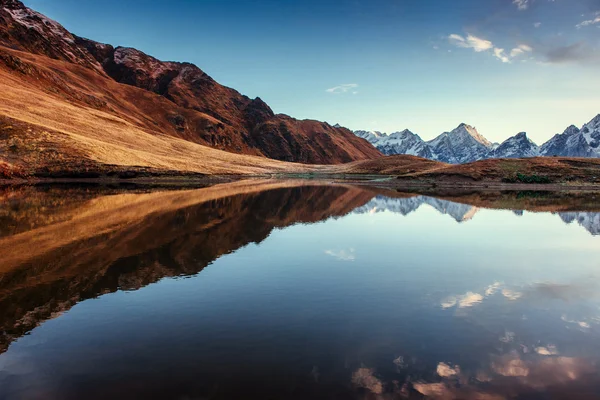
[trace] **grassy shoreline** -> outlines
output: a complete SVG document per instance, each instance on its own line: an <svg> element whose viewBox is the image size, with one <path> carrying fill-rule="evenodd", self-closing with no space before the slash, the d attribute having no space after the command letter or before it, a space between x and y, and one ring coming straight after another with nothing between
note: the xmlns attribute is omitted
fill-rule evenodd
<svg viewBox="0 0 600 400"><path fill-rule="evenodd" d="M52 176L5 179L0 179L0 186L36 185L41 184L80 184L123 185L130 184L156 186L203 187L223 183L255 179L264 179L276 181L289 180L294 180L310 182L335 183L358 185L400 190L405 189L444 190L448 189L465 190L498 191L521 191L525 190L542 191L600 191L600 183L571 181L547 183L509 183L492 180L468 181L457 181L406 178L390 175L364 174L313 174L300 173L280 174L282 173L249 175L229 174L209 175L194 173L178 173L132 175L128 177L117 176L77 177Z"/></svg>

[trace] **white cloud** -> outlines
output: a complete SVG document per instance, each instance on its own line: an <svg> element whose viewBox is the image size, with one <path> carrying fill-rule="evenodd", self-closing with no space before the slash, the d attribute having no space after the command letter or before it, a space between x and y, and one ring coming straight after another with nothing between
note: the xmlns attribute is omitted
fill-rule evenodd
<svg viewBox="0 0 600 400"><path fill-rule="evenodd" d="M511 58L513 58L523 54L527 52L531 52L533 50L530 46L523 44L522 44L517 47L512 49L510 55Z"/></svg>
<svg viewBox="0 0 600 400"><path fill-rule="evenodd" d="M495 282L495 283L489 286L488 287L485 292L486 297L487 296L490 296L496 293L499 288L500 288L501 284L500 282Z"/></svg>
<svg viewBox="0 0 600 400"><path fill-rule="evenodd" d="M445 363L441 362L440 362L437 367L436 371L439 376L444 377L449 377L457 375L460 373L460 368L457 364L453 367Z"/></svg>
<svg viewBox="0 0 600 400"><path fill-rule="evenodd" d="M537 354L547 356L553 355L557 355L559 354L555 345L550 345L546 347L541 346L534 349Z"/></svg>
<svg viewBox="0 0 600 400"><path fill-rule="evenodd" d="M470 34L465 37L458 34L450 34L447 38L450 43L458 47L465 48L470 48L477 52L484 52L490 50L492 50L494 57L495 57L504 63L511 63L512 58L533 50L529 45L521 44L511 50L510 54L507 54L503 48L497 47L489 40L483 39Z"/></svg>
<svg viewBox="0 0 600 400"><path fill-rule="evenodd" d="M508 289L503 289L502 291L502 295L506 298L510 300L517 300L522 297L522 293Z"/></svg>
<svg viewBox="0 0 600 400"><path fill-rule="evenodd" d="M342 261L355 261L356 257L355 256L355 249L351 248L347 250L326 250L325 253L326 254L335 258Z"/></svg>
<svg viewBox="0 0 600 400"><path fill-rule="evenodd" d="M495 57L499 59L504 63L510 63L510 61L509 57L505 54L504 49L498 48L494 48L494 53ZM511 55L512 57L512 52Z"/></svg>
<svg viewBox="0 0 600 400"><path fill-rule="evenodd" d="M528 9L533 0L513 0L513 4L515 4L519 10L523 11Z"/></svg>
<svg viewBox="0 0 600 400"><path fill-rule="evenodd" d="M475 36L470 34L465 38L460 35L456 34L452 34L447 37L450 43L458 47L468 48L472 48L476 52L481 52L489 50L493 48L492 42Z"/></svg>
<svg viewBox="0 0 600 400"><path fill-rule="evenodd" d="M580 23L576 25L576 28L580 29L580 28L600 23L600 11L595 14L595 18L583 21Z"/></svg>
<svg viewBox="0 0 600 400"><path fill-rule="evenodd" d="M541 22L537 22L532 25L536 28L540 28L542 24Z"/></svg>
<svg viewBox="0 0 600 400"><path fill-rule="evenodd" d="M356 89L359 85L355 83L351 83L349 84L343 84L327 89L326 92L335 94L344 93L350 92L352 89ZM355 91L352 91L354 94L359 93Z"/></svg>
<svg viewBox="0 0 600 400"><path fill-rule="evenodd" d="M453 307L457 305L459 309L460 308L464 308L471 307L482 302L483 296L480 294L472 292L468 292L463 295L459 296L453 296L446 299L441 302L441 308L446 309Z"/></svg>

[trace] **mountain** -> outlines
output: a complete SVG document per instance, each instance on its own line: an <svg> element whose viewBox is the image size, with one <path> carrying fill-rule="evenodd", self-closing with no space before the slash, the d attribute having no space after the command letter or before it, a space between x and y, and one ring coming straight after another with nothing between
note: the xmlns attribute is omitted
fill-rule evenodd
<svg viewBox="0 0 600 400"><path fill-rule="evenodd" d="M508 139L500 144L490 142L478 132L475 128L464 123L452 131L443 133L431 141L425 142L418 136L407 130L389 136L384 133L363 131L355 131L356 135L367 140L383 153L387 155L406 154L419 156L433 160L454 164L461 164L491 158L525 158L543 156L581 157L600 158L600 114L580 129L573 125L567 128L562 134L558 134L542 145L538 146L528 138L526 133L522 132ZM395 140L390 139L396 134Z"/></svg>
<svg viewBox="0 0 600 400"><path fill-rule="evenodd" d="M366 140L373 145L377 143L381 140L385 140L387 136L387 134L377 131L359 131L361 130L353 132L355 135Z"/></svg>
<svg viewBox="0 0 600 400"><path fill-rule="evenodd" d="M567 128L562 134L558 134L541 146L541 154L545 156L589 157L600 158L600 113L580 129L573 125Z"/></svg>
<svg viewBox="0 0 600 400"><path fill-rule="evenodd" d="M494 149L488 154L488 158L514 158L535 157L540 155L540 149L535 143L528 138L526 132L522 132L508 139Z"/></svg>
<svg viewBox="0 0 600 400"><path fill-rule="evenodd" d="M425 158L432 158L433 154L429 146L417 135L408 130L405 130L393 133L380 139L375 145L379 151L386 155L405 154L417 156Z"/></svg>
<svg viewBox="0 0 600 400"><path fill-rule="evenodd" d="M449 132L442 133L441 135L427 143L431 148L435 160L448 163L455 164L465 163L484 158L490 151L492 147L492 143L485 138L473 127L462 122L458 127Z"/></svg>
<svg viewBox="0 0 600 400"><path fill-rule="evenodd" d="M368 141L376 147L381 153L388 155L407 154L444 162L457 164L477 160L489 153L493 148L493 144L477 132L475 128L463 123L451 132L446 132L431 141L426 142L418 135L407 129L389 135L375 131L355 131L355 135Z"/></svg>
<svg viewBox="0 0 600 400"><path fill-rule="evenodd" d="M94 168L98 165L131 165L164 169L191 170L210 173L224 168L213 168L210 160L230 158L228 163L234 165L233 157L213 152L205 146L233 153L307 164L332 164L376 158L382 155L367 142L357 137L347 129L312 120L298 120L283 114L277 114L260 98L251 99L217 82L195 65L189 63L163 62L136 49L113 46L78 37L56 22L14 0L0 0L0 102L6 106L0 113L0 122L20 131L10 138L0 137L0 147L10 147L9 139L22 141L29 131L36 138L27 138L27 143L36 140L44 141L65 159L59 162L42 151L31 155L31 146L17 146L14 155L0 161L30 170L32 162L24 161L27 157L37 160L36 168L57 168L68 163L85 165L81 168ZM260 165L263 161L236 157L238 165Z"/></svg>

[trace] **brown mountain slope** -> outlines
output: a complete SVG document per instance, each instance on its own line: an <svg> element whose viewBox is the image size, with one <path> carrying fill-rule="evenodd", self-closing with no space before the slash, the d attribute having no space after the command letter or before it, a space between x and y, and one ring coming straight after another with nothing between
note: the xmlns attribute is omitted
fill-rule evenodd
<svg viewBox="0 0 600 400"><path fill-rule="evenodd" d="M4 66L26 75L40 77L36 67L48 66L52 71L45 71L40 89L53 91L65 99L83 101L88 106L115 114L140 128L235 153L257 155L284 161L317 164L332 164L380 157L378 150L346 129L333 127L326 123L308 120L300 121L284 115L277 115L259 98L251 99L230 88L221 85L193 64L185 63L163 62L134 49L110 46L74 36L59 24L28 8L16 0L0 0L0 45L38 56L28 60L34 65L22 64L23 53L6 52L2 58ZM144 90L133 91L122 87L126 85ZM109 79L122 85L110 85ZM35 84L36 80L28 79L29 85ZM42 61L46 57L53 60Z"/></svg>

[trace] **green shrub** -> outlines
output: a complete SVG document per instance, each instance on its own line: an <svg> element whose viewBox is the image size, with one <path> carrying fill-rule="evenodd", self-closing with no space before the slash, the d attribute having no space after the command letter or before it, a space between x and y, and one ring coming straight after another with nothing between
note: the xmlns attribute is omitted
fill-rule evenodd
<svg viewBox="0 0 600 400"><path fill-rule="evenodd" d="M517 172L516 176L504 178L502 181L506 183L515 183L538 184L548 184L552 181L546 176L539 176L535 174L533 175L525 175Z"/></svg>

